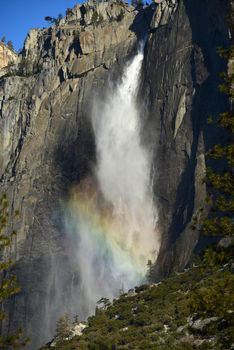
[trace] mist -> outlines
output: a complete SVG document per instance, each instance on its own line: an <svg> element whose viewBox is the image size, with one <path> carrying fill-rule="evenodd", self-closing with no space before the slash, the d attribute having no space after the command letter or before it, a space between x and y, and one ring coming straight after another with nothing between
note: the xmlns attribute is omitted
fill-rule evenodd
<svg viewBox="0 0 234 350"><path fill-rule="evenodd" d="M151 171L152 167L151 156L141 139L141 120L137 105L137 97L143 54L143 48L127 64L123 72L121 80L116 84L109 82L105 98L93 99L91 116L92 125L95 137L97 162L92 176L85 179L71 189L69 202L66 203L65 230L69 234L70 246L70 260L76 275L76 285L71 295L70 303L74 303L78 314L84 318L94 313L97 301L102 297L113 299L118 296L121 290L125 292L146 280L147 266L148 260L155 260L159 249L160 239L157 229L157 212L153 200Z"/></svg>

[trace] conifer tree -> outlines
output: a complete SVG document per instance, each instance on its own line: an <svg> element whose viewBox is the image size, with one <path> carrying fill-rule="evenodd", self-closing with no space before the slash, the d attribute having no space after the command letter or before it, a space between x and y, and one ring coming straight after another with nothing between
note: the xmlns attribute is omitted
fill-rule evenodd
<svg viewBox="0 0 234 350"><path fill-rule="evenodd" d="M20 289L17 283L15 275L11 274L10 270L13 264L10 258L7 256L12 244L12 240L16 235L16 231L14 230L9 234L7 234L7 230L9 223L8 203L7 199L4 194L0 199L0 325L1 329L0 342L0 349L4 349L21 348L25 346L28 341L29 340L22 337L22 331L20 328L15 334L5 335L4 329L4 321L6 321L6 314L4 310L5 303L13 296L18 293Z"/></svg>
<svg viewBox="0 0 234 350"><path fill-rule="evenodd" d="M14 51L14 47L12 42L10 39L7 43L8 48L12 50L13 51Z"/></svg>
<svg viewBox="0 0 234 350"><path fill-rule="evenodd" d="M220 91L225 93L229 99L230 109L220 114L216 122L218 127L222 128L223 132L226 136L225 143L215 144L211 150L207 154L209 158L217 160L216 168L207 167L206 176L206 181L210 195L211 207L210 215L205 221L203 227L203 233L211 235L220 235L229 236L234 234L234 222L233 218L234 206L234 144L234 115L232 107L234 96L234 73L233 69L234 51L234 46L232 46L228 49L219 49L219 53L229 61L229 72L220 74L224 80L223 84L219 86ZM208 121L210 123L214 122L211 116Z"/></svg>
<svg viewBox="0 0 234 350"><path fill-rule="evenodd" d="M148 260L147 265L147 280L151 283L153 280L153 264L151 260Z"/></svg>
<svg viewBox="0 0 234 350"><path fill-rule="evenodd" d="M72 333L71 328L71 322L69 317L66 313L65 315L62 315L58 320L56 326L56 333L55 335L56 343L61 344L70 338Z"/></svg>

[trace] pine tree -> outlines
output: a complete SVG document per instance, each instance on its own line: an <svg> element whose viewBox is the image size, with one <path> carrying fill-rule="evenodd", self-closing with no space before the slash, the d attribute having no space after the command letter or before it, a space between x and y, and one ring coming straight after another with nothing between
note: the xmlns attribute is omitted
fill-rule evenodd
<svg viewBox="0 0 234 350"><path fill-rule="evenodd" d="M56 24L54 25L58 25L60 20L63 18L62 14L59 14L57 18L55 17L48 16L44 17L44 20L48 22L53 25Z"/></svg>
<svg viewBox="0 0 234 350"><path fill-rule="evenodd" d="M229 236L234 234L234 222L233 218L234 206L234 142L234 114L232 109L232 105L234 97L234 73L233 69L234 51L234 46L232 46L228 49L219 49L219 53L228 60L229 64L231 63L233 67L229 67L229 72L220 74L224 80L224 83L219 86L220 91L226 94L230 103L230 110L220 114L216 122L218 127L222 128L226 137L225 144L216 144L207 154L208 157L217 161L216 169L209 167L206 172L206 180L210 196L211 210L209 216L205 221L203 227L203 233L211 235L220 235ZM210 123L214 122L211 116L208 121Z"/></svg>
<svg viewBox="0 0 234 350"><path fill-rule="evenodd" d="M148 260L147 265L147 278L150 283L153 281L153 264L151 260Z"/></svg>
<svg viewBox="0 0 234 350"><path fill-rule="evenodd" d="M56 326L56 332L55 336L56 342L57 343L61 344L62 343L70 338L72 334L72 330L71 332L72 327L70 319L68 315L66 314L64 315L62 315L58 320Z"/></svg>
<svg viewBox="0 0 234 350"><path fill-rule="evenodd" d="M14 47L12 42L10 39L7 43L8 48L12 50L13 51L14 51Z"/></svg>
<svg viewBox="0 0 234 350"><path fill-rule="evenodd" d="M10 258L8 258L7 254L10 249L12 244L12 240L16 235L16 231L13 230L8 236L7 232L6 234L9 223L8 203L7 199L4 194L0 199L0 251L1 255L0 260L0 324L1 328L0 345L0 349L20 348L24 347L29 340L22 337L22 331L20 328L15 334L5 335L3 330L4 326L4 321L6 321L6 314L4 310L4 306L8 299L18 293L20 289L17 283L15 275L11 274L10 270L13 264ZM15 214L18 215L18 213Z"/></svg>

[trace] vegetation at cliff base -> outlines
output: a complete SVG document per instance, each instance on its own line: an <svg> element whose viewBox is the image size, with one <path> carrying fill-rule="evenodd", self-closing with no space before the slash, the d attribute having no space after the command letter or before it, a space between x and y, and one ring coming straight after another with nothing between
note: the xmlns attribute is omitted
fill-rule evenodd
<svg viewBox="0 0 234 350"><path fill-rule="evenodd" d="M232 46L228 49L219 48L219 54L225 58L230 66L229 72L220 74L223 79L223 83L219 86L219 90L227 95L231 106L230 110L222 112L216 119L210 117L208 121L210 123L215 123L223 132L223 138L222 143L216 144L210 149L207 155L208 159L213 160L214 166L207 168L206 175L206 184L207 182L210 197L211 209L208 217L205 221L203 227L203 233L210 235L229 236L233 235L234 231L234 223L233 219L234 205L234 175L233 171L234 165L234 116L232 108L234 97L234 90L233 86L234 78L234 68L233 64L234 54L234 46Z"/></svg>
<svg viewBox="0 0 234 350"><path fill-rule="evenodd" d="M229 350L234 342L233 325L233 299L234 277L232 272L233 246L226 248L219 247L211 248L197 261L196 265L157 284L145 285L138 287L126 294L122 295L106 308L97 308L95 316L89 317L88 326L83 332L83 336L76 336L53 347L54 349L73 350L71 349L94 350L134 349L139 350L181 350L204 349ZM224 253L221 258L220 251Z"/></svg>
<svg viewBox="0 0 234 350"><path fill-rule="evenodd" d="M0 335L0 349L24 348L29 339L25 339L22 335L22 330L20 329L16 332L12 334L9 334L5 331L7 322L7 316L5 310L5 304L9 299L20 291L20 289L17 283L15 275L11 274L11 268L13 264L9 256L9 251L12 245L12 241L16 234L15 230L8 234L7 231L9 224L9 220L8 203L7 199L4 194L0 199L0 251L1 255L0 260ZM18 214L16 211L16 217Z"/></svg>

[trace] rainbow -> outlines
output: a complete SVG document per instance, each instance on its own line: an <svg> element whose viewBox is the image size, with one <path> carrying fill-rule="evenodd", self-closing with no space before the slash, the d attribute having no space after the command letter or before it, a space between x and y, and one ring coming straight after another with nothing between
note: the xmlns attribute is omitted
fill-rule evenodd
<svg viewBox="0 0 234 350"><path fill-rule="evenodd" d="M147 263L151 256L156 254L152 251L151 238L144 237L145 232L139 232L132 228L128 221L126 212L116 214L113 206L105 201L93 178L87 178L78 185L74 186L70 192L70 198L65 208L66 214L73 223L68 226L72 227L70 234L77 236L77 244L78 254L87 254L88 258L85 263L92 265L89 270L95 269L100 270L105 274L107 279L114 280L115 284L120 286L123 285L127 289L144 281L147 270ZM144 246L150 243L146 251Z"/></svg>

